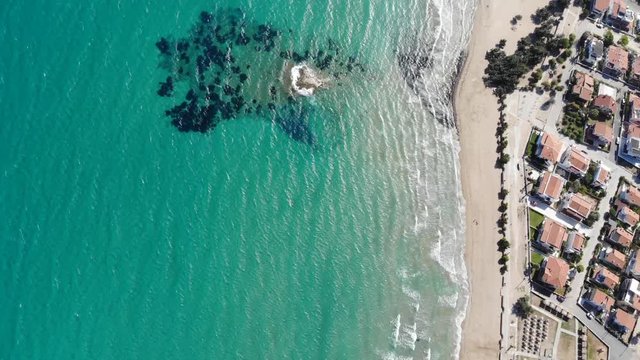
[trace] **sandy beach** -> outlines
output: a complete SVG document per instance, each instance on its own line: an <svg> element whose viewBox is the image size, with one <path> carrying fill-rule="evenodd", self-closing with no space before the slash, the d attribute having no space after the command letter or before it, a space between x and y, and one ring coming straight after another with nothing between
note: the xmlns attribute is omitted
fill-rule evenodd
<svg viewBox="0 0 640 360"><path fill-rule="evenodd" d="M496 167L496 139L495 134L498 117L497 102L490 90L485 88L482 79L486 64L485 53L501 39L507 39L506 52L510 53L515 49L517 41L533 29L530 16L536 9L545 5L546 1L516 0L507 1L491 0L479 0L466 60L456 91L455 108L460 137L461 148L460 157L462 172L462 184L466 205L466 246L465 255L472 291L464 324L460 359L498 359L499 355L502 280L498 263L499 255L496 244L500 237L497 228L500 182L500 171ZM510 20L519 13L523 18L517 26L511 25ZM512 143L513 132L509 131L509 142ZM507 239L513 243L522 240L518 239ZM508 274L505 281L510 282Z"/></svg>

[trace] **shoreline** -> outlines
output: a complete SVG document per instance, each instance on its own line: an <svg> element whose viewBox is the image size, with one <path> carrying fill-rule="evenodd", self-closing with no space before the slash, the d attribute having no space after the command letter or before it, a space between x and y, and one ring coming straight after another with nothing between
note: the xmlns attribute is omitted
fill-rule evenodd
<svg viewBox="0 0 640 360"><path fill-rule="evenodd" d="M545 5L547 1L514 0L507 2L492 0L479 0L473 18L473 26L467 49L461 54L466 56L463 66L455 80L452 102L460 145L461 183L465 206L465 249L464 256L469 285L469 296L466 312L462 326L462 335L459 359L500 359L502 302L502 291L510 286L510 273L519 271L512 266L504 276L500 275L498 261L500 257L496 244L500 237L497 226L501 172L495 165L497 157L495 132L499 117L497 98L485 87L482 79L486 62L483 56L501 39L507 40L506 50L508 54L514 50L519 39L530 32L534 27L529 17L538 8ZM516 15L522 15L523 19L514 28L509 21ZM511 299L505 299L505 312L510 308ZM510 130L509 137L510 143L516 135ZM512 224L508 224L507 234L511 234ZM508 239L513 243L519 239ZM508 184L512 179L505 179ZM513 119L508 121L513 125Z"/></svg>

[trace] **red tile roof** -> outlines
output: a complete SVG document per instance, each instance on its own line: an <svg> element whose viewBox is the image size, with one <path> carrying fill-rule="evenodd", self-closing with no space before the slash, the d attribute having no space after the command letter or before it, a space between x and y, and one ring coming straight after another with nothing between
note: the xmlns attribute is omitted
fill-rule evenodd
<svg viewBox="0 0 640 360"><path fill-rule="evenodd" d="M640 57L636 57L632 63L632 71L633 75L638 76L640 76Z"/></svg>
<svg viewBox="0 0 640 360"><path fill-rule="evenodd" d="M634 226L640 221L640 215L639 215L629 207L625 205L619 209L618 213L618 217L620 220L633 227Z"/></svg>
<svg viewBox="0 0 640 360"><path fill-rule="evenodd" d="M587 74L580 72L575 71L574 75L575 79L575 84L572 89L573 94L577 96L581 99L585 101L590 101L592 97L594 89L595 82L594 78Z"/></svg>
<svg viewBox="0 0 640 360"><path fill-rule="evenodd" d="M630 185L629 184L624 194L624 200L631 205L638 206L640 206L640 189L634 186Z"/></svg>
<svg viewBox="0 0 640 360"><path fill-rule="evenodd" d="M574 193L569 199L566 205L565 209L573 213L582 218L587 218L592 210L595 208L597 202L592 198L585 195L578 193Z"/></svg>
<svg viewBox="0 0 640 360"><path fill-rule="evenodd" d="M631 244L633 239L633 235L620 226L617 226L614 231L611 232L610 237L611 241L615 243L619 244L624 247L629 247Z"/></svg>
<svg viewBox="0 0 640 360"><path fill-rule="evenodd" d="M608 95L599 95L594 99L593 104L596 107L610 111L614 114L617 108L617 107L615 99Z"/></svg>
<svg viewBox="0 0 640 360"><path fill-rule="evenodd" d="M605 257L605 261L606 261L610 264L620 269L621 269L625 266L626 262L626 256L621 252L615 249L611 249L611 250Z"/></svg>
<svg viewBox="0 0 640 360"><path fill-rule="evenodd" d="M562 259L552 256L547 258L544 268L541 280L545 283L551 286L556 289L559 288L563 288L566 284L568 279L569 271L569 266L567 262Z"/></svg>
<svg viewBox="0 0 640 360"><path fill-rule="evenodd" d="M562 244L566 241L568 237L568 233L566 228L558 223L550 219L546 219L543 224L542 230L539 239L540 242L548 244L558 249L562 246Z"/></svg>
<svg viewBox="0 0 640 360"><path fill-rule="evenodd" d="M552 135L548 133L544 133L541 135L540 146L542 147L540 153L539 157L543 159L547 160L555 164L559 159L562 153L563 143L559 139Z"/></svg>
<svg viewBox="0 0 640 360"><path fill-rule="evenodd" d="M618 324L624 327L630 331L634 328L636 321L635 317L631 314L623 310L618 308L615 313L614 316L614 321Z"/></svg>
<svg viewBox="0 0 640 360"><path fill-rule="evenodd" d="M590 301L603 307L606 312L610 311L612 306L615 304L615 300L610 296L604 292L598 289L595 289L591 294L591 296Z"/></svg>
<svg viewBox="0 0 640 360"><path fill-rule="evenodd" d="M595 2L593 4L593 9L600 12L604 12L605 11L609 8L611 0L595 0Z"/></svg>
<svg viewBox="0 0 640 360"><path fill-rule="evenodd" d="M593 274L592 279L610 289L614 289L620 282L620 277L608 269L602 266L597 266L594 270Z"/></svg>
<svg viewBox="0 0 640 360"><path fill-rule="evenodd" d="M581 251L584 245L586 239L585 238L583 234L576 232L569 236L573 236L573 240L571 244L572 249L577 251Z"/></svg>
<svg viewBox="0 0 640 360"><path fill-rule="evenodd" d="M640 138L640 123L636 122L637 121L632 121L629 125L627 129L627 137L634 138Z"/></svg>
<svg viewBox="0 0 640 360"><path fill-rule="evenodd" d="M558 175L547 171L546 170L538 188L538 193L549 197L557 200L560 196L565 183L564 179Z"/></svg>
<svg viewBox="0 0 640 360"><path fill-rule="evenodd" d="M575 148L571 147L568 151L567 155L566 160L570 165L570 167L582 173L586 173L589 167L590 162L590 158L584 153L580 151Z"/></svg>
<svg viewBox="0 0 640 360"><path fill-rule="evenodd" d="M596 136L606 140L606 141L610 143L613 139L613 129L610 125L605 122L598 121L594 126L593 129L593 134Z"/></svg>
<svg viewBox="0 0 640 360"><path fill-rule="evenodd" d="M614 68L623 72L627 71L629 67L629 55L627 51L620 47L614 45L610 45L608 49L606 59L608 66Z"/></svg>

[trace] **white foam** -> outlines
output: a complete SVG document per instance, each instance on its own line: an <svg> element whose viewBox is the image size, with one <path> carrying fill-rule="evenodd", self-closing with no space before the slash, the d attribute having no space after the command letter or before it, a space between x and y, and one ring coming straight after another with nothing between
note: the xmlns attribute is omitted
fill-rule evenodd
<svg viewBox="0 0 640 360"><path fill-rule="evenodd" d="M293 89L296 94L307 97L312 96L314 93L315 89L319 88L325 85L325 83L305 62L291 67L291 84Z"/></svg>

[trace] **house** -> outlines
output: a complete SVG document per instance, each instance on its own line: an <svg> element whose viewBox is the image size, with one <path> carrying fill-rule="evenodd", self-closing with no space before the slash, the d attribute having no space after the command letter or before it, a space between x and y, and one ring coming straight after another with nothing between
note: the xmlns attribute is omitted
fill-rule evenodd
<svg viewBox="0 0 640 360"><path fill-rule="evenodd" d="M635 85L640 85L640 57L636 57L633 61L631 65L631 74L629 78L629 82Z"/></svg>
<svg viewBox="0 0 640 360"><path fill-rule="evenodd" d="M569 253L574 254L582 252L586 239L584 235L576 231L571 231L566 241L564 249L565 253Z"/></svg>
<svg viewBox="0 0 640 360"><path fill-rule="evenodd" d="M584 104L588 104L592 99L594 90L595 82L594 78L587 74L581 72L575 71L574 74L574 84L571 90L571 94L576 101Z"/></svg>
<svg viewBox="0 0 640 360"><path fill-rule="evenodd" d="M613 0L612 6L610 6L609 17L611 23L618 28L628 33L631 29L631 26L634 20L635 16L634 12L626 5L624 1L620 0Z"/></svg>
<svg viewBox="0 0 640 360"><path fill-rule="evenodd" d="M631 120L628 125L626 134L624 152L630 156L635 157L640 157L640 118L635 120Z"/></svg>
<svg viewBox="0 0 640 360"><path fill-rule="evenodd" d="M620 277L605 267L599 265L595 267L594 272L592 277L592 281L605 287L611 290L615 289L620 283Z"/></svg>
<svg viewBox="0 0 640 360"><path fill-rule="evenodd" d="M619 77L625 74L629 68L629 56L628 52L624 49L614 45L608 47L604 63L603 72L604 72L616 77Z"/></svg>
<svg viewBox="0 0 640 360"><path fill-rule="evenodd" d="M572 217L576 219L581 221L589 217L590 213L595 209L597 203L596 200L588 196L578 193L577 193L567 195L561 206L563 212Z"/></svg>
<svg viewBox="0 0 640 360"><path fill-rule="evenodd" d="M595 310L594 312L598 314L602 313L607 314L611 311L612 306L615 304L615 300L610 296L601 290L599 289L592 289L584 299L584 302L591 308Z"/></svg>
<svg viewBox="0 0 640 360"><path fill-rule="evenodd" d="M609 116L613 115L617 110L617 106L615 98L608 95L599 95L592 101L592 106L598 109L602 112Z"/></svg>
<svg viewBox="0 0 640 360"><path fill-rule="evenodd" d="M637 279L640 279L640 250L636 250L631 253L631 254L629 258L629 262L626 269L626 274L631 276Z"/></svg>
<svg viewBox="0 0 640 360"><path fill-rule="evenodd" d="M628 225L631 227L635 227L638 222L639 220L640 222L640 215L634 211L628 206L627 205L623 205L618 208L617 216L618 220L619 220Z"/></svg>
<svg viewBox="0 0 640 360"><path fill-rule="evenodd" d="M592 0L591 7L591 16L597 18L602 18L610 8L610 4L612 0Z"/></svg>
<svg viewBox="0 0 640 360"><path fill-rule="evenodd" d="M546 217L540 227L536 241L542 248L548 252L553 252L559 250L564 242L568 239L568 232L566 228L557 222L550 219Z"/></svg>
<svg viewBox="0 0 640 360"><path fill-rule="evenodd" d="M546 161L547 166L554 165L559 161L563 153L564 147L563 142L556 137L546 132L539 136L537 141L536 156Z"/></svg>
<svg viewBox="0 0 640 360"><path fill-rule="evenodd" d="M623 307L627 310L633 313L640 313L640 282L635 279L627 279L622 282L620 287L620 291L621 295L618 305Z"/></svg>
<svg viewBox="0 0 640 360"><path fill-rule="evenodd" d="M632 185L624 185L623 191L620 194L620 199L626 203L633 206L640 206L640 189Z"/></svg>
<svg viewBox="0 0 640 360"><path fill-rule="evenodd" d="M611 144L613 140L613 128L608 123L601 121L597 121L591 128L591 133L593 137L594 141L594 145L603 148Z"/></svg>
<svg viewBox="0 0 640 360"><path fill-rule="evenodd" d="M565 260L552 256L543 259L541 271L539 271L539 279L543 284L552 289L564 288L567 283L569 275L569 264Z"/></svg>
<svg viewBox="0 0 640 360"><path fill-rule="evenodd" d="M629 93L629 97L628 98L630 111L629 115L629 119L635 119L640 118L640 97L632 93Z"/></svg>
<svg viewBox="0 0 640 360"><path fill-rule="evenodd" d="M608 265L617 270L622 270L625 266L627 259L626 255L619 251L608 246L605 246L602 250L599 257L602 262Z"/></svg>
<svg viewBox="0 0 640 360"><path fill-rule="evenodd" d="M599 163L594 174L594 179L592 183L593 186L601 189L605 190L608 185L611 178L611 174L609 169L601 163Z"/></svg>
<svg viewBox="0 0 640 360"><path fill-rule="evenodd" d="M573 174L581 177L585 175L589 169L590 159L586 153L581 151L574 147L569 147L565 152L561 159L560 167Z"/></svg>
<svg viewBox="0 0 640 360"><path fill-rule="evenodd" d="M609 242L619 245L624 248L629 248L631 245L633 239L633 235L623 228L618 226L610 232L608 239Z"/></svg>
<svg viewBox="0 0 640 360"><path fill-rule="evenodd" d="M628 332L632 331L635 326L636 321L635 317L631 314L623 310L618 308L610 317L610 326L616 330L624 334L628 333Z"/></svg>
<svg viewBox="0 0 640 360"><path fill-rule="evenodd" d="M592 38L586 40L585 44L585 48L583 62L586 65L590 67L594 67L597 63L603 59L604 53L604 45L603 41L594 37L590 37Z"/></svg>
<svg viewBox="0 0 640 360"><path fill-rule="evenodd" d="M565 184L565 180L560 176L549 171L545 171L537 191L538 196L546 202L550 204L557 202L560 198L561 193Z"/></svg>

